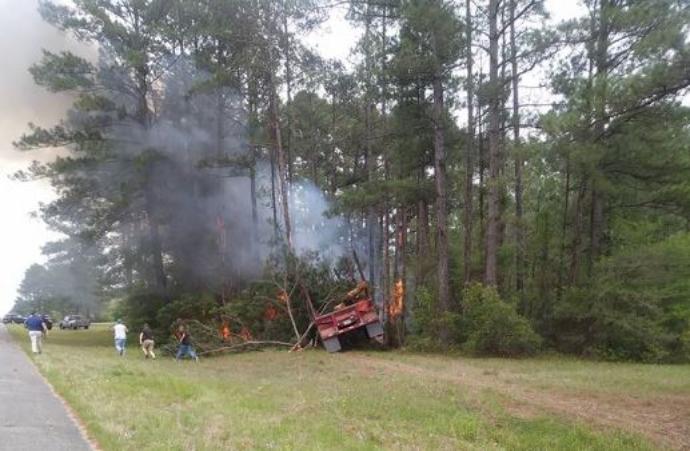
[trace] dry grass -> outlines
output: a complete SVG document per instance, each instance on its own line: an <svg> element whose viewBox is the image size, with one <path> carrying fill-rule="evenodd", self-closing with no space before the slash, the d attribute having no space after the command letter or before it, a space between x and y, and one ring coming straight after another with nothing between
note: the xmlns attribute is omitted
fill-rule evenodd
<svg viewBox="0 0 690 451"><path fill-rule="evenodd" d="M117 357L107 328L97 327L88 331L54 331L48 339L45 354L36 359L36 364L81 417L90 432L105 450L330 449L651 449L664 442L634 434L625 424L606 429L567 408L560 410L549 404L552 394L574 393L580 396L617 396L637 394L646 401L660 395L687 396L690 367L648 367L602 364L559 359L517 361L488 359L465 359L394 353L354 352L332 355L317 351L292 354L272 350L205 359L200 363L176 363L169 358L146 362L135 347L123 358ZM22 330L14 330L27 348ZM540 392L544 398L529 399Z"/></svg>

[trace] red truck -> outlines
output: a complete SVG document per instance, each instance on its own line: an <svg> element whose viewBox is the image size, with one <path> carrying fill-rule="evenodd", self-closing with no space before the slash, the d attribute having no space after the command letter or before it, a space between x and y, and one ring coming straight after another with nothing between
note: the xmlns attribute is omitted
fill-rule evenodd
<svg viewBox="0 0 690 451"><path fill-rule="evenodd" d="M340 339L343 335L364 327L368 336L382 343L384 332L376 308L370 297L365 283L360 285L349 293L346 299L352 301L350 305L342 303L329 313L323 314L315 317L314 322L326 350L331 353L341 351ZM357 299L360 294L366 294L363 298Z"/></svg>

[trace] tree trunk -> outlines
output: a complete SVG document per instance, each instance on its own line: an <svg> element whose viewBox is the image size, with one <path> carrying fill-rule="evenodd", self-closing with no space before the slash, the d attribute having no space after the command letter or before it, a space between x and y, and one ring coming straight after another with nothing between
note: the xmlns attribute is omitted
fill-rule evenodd
<svg viewBox="0 0 690 451"><path fill-rule="evenodd" d="M485 172L486 168L485 135L485 129L482 118L483 116L483 105L479 96L477 99L478 115L477 128L478 162L479 184L478 188L479 226L479 234L480 238L477 242L477 247L482 263L483 268L485 265L486 239L486 210L485 206L486 190L486 181ZM483 76L480 69L479 79L481 80Z"/></svg>
<svg viewBox="0 0 690 451"><path fill-rule="evenodd" d="M283 51L285 62L285 76L287 103L286 106L287 130L286 142L287 152L287 178L289 183L292 183L293 172L292 165L292 157L293 147L292 142L294 134L293 128L292 97L292 69L290 49L290 40L287 14L285 1L283 1L282 22L284 38Z"/></svg>
<svg viewBox="0 0 690 451"><path fill-rule="evenodd" d="M374 181L376 163L372 145L373 135L372 113L375 109L371 85L373 76L372 74L371 29L371 22L370 5L367 1L365 24L364 49L366 79L365 106L364 116L365 120L365 159L367 178L370 183ZM376 274L375 267L376 256L375 251L375 231L376 211L373 205L367 206L366 222L367 226L368 275L370 282L374 283Z"/></svg>
<svg viewBox="0 0 690 451"><path fill-rule="evenodd" d="M429 208L426 200L422 199L418 201L417 231L418 237L418 255L421 261L422 260L429 256L430 251L429 228Z"/></svg>
<svg viewBox="0 0 690 451"><path fill-rule="evenodd" d="M595 87L595 111L594 142L601 138L605 130L607 95L608 49L609 25L608 9L610 4L610 0L600 0L599 15L599 25L597 31L597 39L595 61L596 68ZM598 178L594 176L591 181L592 185L590 226L590 241L588 269L590 275L594 264L601 253L601 242L604 224L604 214L603 205L605 201L603 193L599 186Z"/></svg>
<svg viewBox="0 0 690 451"><path fill-rule="evenodd" d="M444 91L441 74L436 74L433 81L433 115L434 133L433 138L436 200L437 228L436 233L438 285L438 304L439 310L442 315L450 311L449 284L449 268L447 218L446 158L445 151L444 108ZM445 324L439 331L439 337L442 343L447 344L449 339L449 332Z"/></svg>
<svg viewBox="0 0 690 451"><path fill-rule="evenodd" d="M249 92L248 100L249 106L250 123L249 150L251 154L250 181L250 199L252 211L252 234L251 251L253 263L258 265L260 259L258 241L259 243L259 229L256 180L257 166L257 145L255 141L255 133L254 126L258 120L258 97L255 84L251 83L248 90Z"/></svg>
<svg viewBox="0 0 690 451"><path fill-rule="evenodd" d="M564 205L562 215L561 242L560 249L560 257L558 283L558 295L560 296L563 290L564 281L565 265L566 239L567 235L568 217L568 213L570 201L570 174L571 170L570 165L570 156L568 152L566 156L566 160L564 188Z"/></svg>
<svg viewBox="0 0 690 451"><path fill-rule="evenodd" d="M153 176L152 171L152 162L146 162L144 195L145 209L147 218L149 235L149 249L151 254L153 266L153 278L154 284L159 291L164 291L167 284L167 279L164 269L162 253L162 247L158 222L155 213L155 203L152 180ZM143 129L149 129L151 122L151 113L149 109L148 102L149 85L148 80L148 70L145 53L142 48L142 56L144 59L135 69L135 78L137 86L137 93L138 97L136 113L137 120ZM138 36L139 32L139 17L135 18L135 28Z"/></svg>
<svg viewBox="0 0 690 451"><path fill-rule="evenodd" d="M516 36L515 33L515 19L516 0L510 0L509 10L510 32L511 67L512 75L512 93L513 107L512 122L515 153L514 169L515 183L515 210L516 218L515 231L516 253L515 266L516 264L516 289L521 298L524 288L524 271L525 265L524 252L523 217L522 194L523 196L522 178L523 162L521 153L520 130L519 94L518 87L519 78L518 73Z"/></svg>
<svg viewBox="0 0 690 451"><path fill-rule="evenodd" d="M382 137L379 141L379 146L384 162L384 180L388 180L389 173L388 162L386 152L386 146L387 142L386 138L387 128L386 118L387 112L387 81L385 77L386 72L387 44L387 8L385 4L382 7L382 16L381 20L382 24L380 60L379 85L381 90L380 101L380 115L382 119L380 127ZM376 258L377 290L377 297L382 298L388 295L386 268L387 264L385 260L387 257L384 247L385 238L385 221L384 216L388 214L389 204L384 198L383 205L378 211L379 226L376 247L377 254Z"/></svg>
<svg viewBox="0 0 690 451"><path fill-rule="evenodd" d="M417 245L416 272L415 283L416 287L420 287L426 283L426 276L430 251L429 232L429 208L426 200L422 199L418 201L417 210Z"/></svg>
<svg viewBox="0 0 690 451"><path fill-rule="evenodd" d="M270 110L270 118L277 157L277 167L278 185L284 222L286 243L289 252L292 252L293 248L289 206L289 194L286 157L283 146L280 123L277 94L273 69L269 67L268 76L268 82ZM273 62L273 53L271 45L269 43L269 61Z"/></svg>
<svg viewBox="0 0 690 451"><path fill-rule="evenodd" d="M271 183L271 203L273 222L274 238L277 242L280 237L278 219L277 206L277 202L276 171L275 167L276 167L275 149L271 147L270 152L270 161Z"/></svg>
<svg viewBox="0 0 690 451"><path fill-rule="evenodd" d="M475 139L474 134L475 130L474 117L474 91L473 68L472 43L472 20L470 2L466 0L466 24L467 78L467 105L468 127L468 142L465 154L465 168L466 172L465 177L464 204L464 237L463 264L464 270L463 279L466 286L471 281L472 259L472 229L473 197L472 193L474 172L473 163L473 155L475 144Z"/></svg>
<svg viewBox="0 0 690 451"><path fill-rule="evenodd" d="M162 248L158 222L154 212L155 201L153 197L152 187L150 185L145 188L145 206L147 217L149 233L149 244L151 253L153 260L153 266L155 286L161 292L165 290L167 285L167 280L164 268L162 253Z"/></svg>
<svg viewBox="0 0 690 451"><path fill-rule="evenodd" d="M489 164L488 197L488 219L486 235L485 280L486 285L497 285L497 259L499 238L500 216L500 123L501 109L500 82L498 78L498 50L499 36L497 24L499 0L489 0L489 30L490 68L489 80L490 84L489 105Z"/></svg>
<svg viewBox="0 0 690 451"><path fill-rule="evenodd" d="M583 223L582 219L583 213L584 202L586 195L588 182L586 178L582 178L575 204L573 240L571 246L571 258L569 280L569 284L572 285L576 283L580 272L580 257L582 241Z"/></svg>

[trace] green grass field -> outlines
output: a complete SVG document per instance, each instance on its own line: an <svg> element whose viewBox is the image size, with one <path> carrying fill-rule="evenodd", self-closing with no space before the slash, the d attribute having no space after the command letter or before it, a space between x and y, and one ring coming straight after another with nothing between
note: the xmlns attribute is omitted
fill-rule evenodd
<svg viewBox="0 0 690 451"><path fill-rule="evenodd" d="M589 449L614 450L680 448L690 447L690 366L662 366L600 363L554 357L526 360L478 359L393 352L349 352L331 355L319 350L294 353L278 350L237 354L178 363L167 357L147 361L133 345L123 359L116 355L108 326L98 325L87 331L52 331L46 342L45 353L34 358L35 364L78 414L93 439L105 450L327 449L522 449L526 450ZM23 329L15 325L10 331L26 351L30 345Z"/></svg>

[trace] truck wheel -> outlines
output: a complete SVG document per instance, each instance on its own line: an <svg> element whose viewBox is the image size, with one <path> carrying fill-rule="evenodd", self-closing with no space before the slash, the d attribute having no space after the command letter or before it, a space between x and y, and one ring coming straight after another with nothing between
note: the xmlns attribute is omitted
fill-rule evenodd
<svg viewBox="0 0 690 451"><path fill-rule="evenodd" d="M84 327L87 331L89 328L88 324L87 326Z"/></svg>
<svg viewBox="0 0 690 451"><path fill-rule="evenodd" d="M382 325L378 322L375 323L367 324L366 328L367 334L369 338L376 338L381 336L385 333L384 332Z"/></svg>
<svg viewBox="0 0 690 451"><path fill-rule="evenodd" d="M341 345L339 339L336 337L334 337L323 341L324 346L328 353L333 353L337 352L341 350Z"/></svg>

